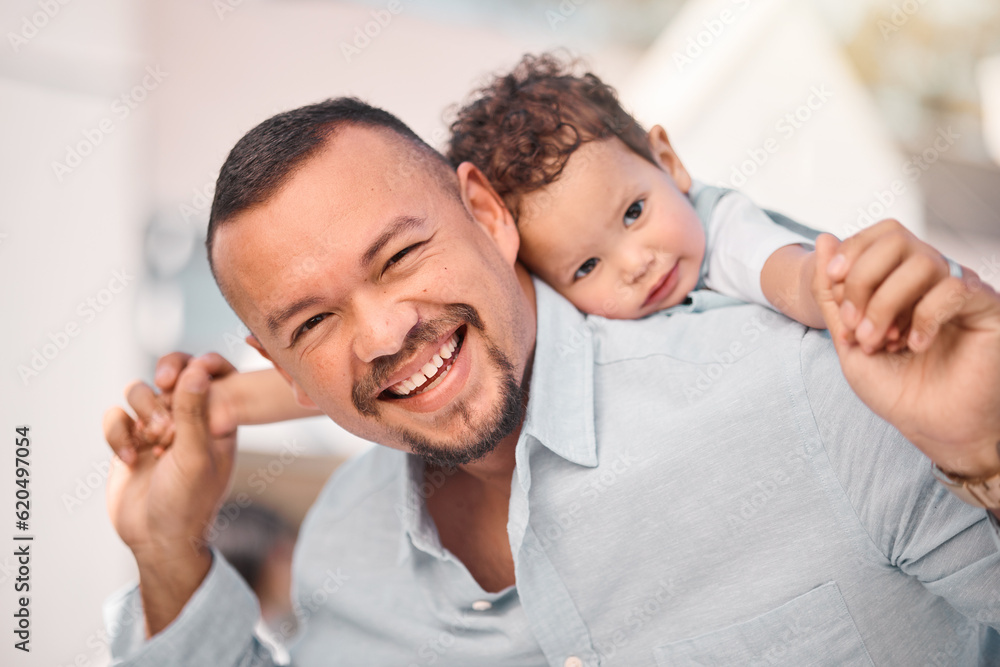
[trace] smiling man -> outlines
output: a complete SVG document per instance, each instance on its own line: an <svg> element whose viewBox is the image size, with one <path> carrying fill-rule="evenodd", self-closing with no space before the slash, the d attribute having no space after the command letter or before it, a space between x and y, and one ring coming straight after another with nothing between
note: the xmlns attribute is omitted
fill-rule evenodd
<svg viewBox="0 0 1000 667"><path fill-rule="evenodd" d="M234 148L220 174L209 232L209 253L220 288L303 405L317 407L350 431L383 445L342 467L328 483L303 527L295 557L294 592L304 629L291 651L295 665L487 665L804 664L842 665L985 664L1000 655L1000 543L994 514L961 502L932 477L930 461L973 480L1000 472L1000 298L972 277L947 279L929 293L943 326L927 351L869 356L838 342L843 370L871 410L853 394L828 337L752 305L712 308L710 294L695 292L693 302L635 322L587 318L517 264L518 236L510 214L480 172L467 162L454 169L393 116L352 99L339 99L281 114L250 131ZM177 437L162 456L134 449L132 421L120 408L108 412L105 432L118 457L109 481L109 513L139 566L139 584L114 599L109 610L116 664L267 665L271 660L252 633L258 610L249 591L220 556L201 545L232 471L236 426L210 426L206 403L211 364L194 359L181 372L171 401ZM842 326L825 272L814 288L835 341ZM826 237L817 246L824 267L838 243Z"/></svg>

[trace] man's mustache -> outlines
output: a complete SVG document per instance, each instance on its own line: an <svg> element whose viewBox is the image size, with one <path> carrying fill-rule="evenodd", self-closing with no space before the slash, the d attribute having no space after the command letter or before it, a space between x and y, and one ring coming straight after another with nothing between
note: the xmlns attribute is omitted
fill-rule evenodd
<svg viewBox="0 0 1000 667"><path fill-rule="evenodd" d="M484 326L478 312L473 306L466 304L448 304L445 308L442 316L433 320L420 321L410 329L398 352L373 359L366 375L357 381L352 388L352 401L355 407L361 414L374 417L378 415L377 393L387 380L397 369L410 360L414 353L421 345L436 341L447 331L457 325L466 324L482 331Z"/></svg>

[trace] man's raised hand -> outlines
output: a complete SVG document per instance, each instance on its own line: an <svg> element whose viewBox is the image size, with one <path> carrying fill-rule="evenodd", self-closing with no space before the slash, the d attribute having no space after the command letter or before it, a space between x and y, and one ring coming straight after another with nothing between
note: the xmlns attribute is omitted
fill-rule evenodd
<svg viewBox="0 0 1000 667"><path fill-rule="evenodd" d="M844 374L857 395L876 413L891 423L944 470L974 478L1000 470L1000 455L996 446L1000 438L1000 297L969 270L963 278L949 276L944 259L924 256L902 271L907 255L879 254L868 268L853 260L850 244L822 234L816 244L817 260L813 291L833 339ZM894 325L900 330L895 342L890 335L881 349L867 341L868 351L856 339L862 335L855 330L873 308L874 298L888 284L894 305L884 309L878 331L887 333ZM853 283L868 285L862 291L847 289L860 266L863 277ZM848 294L862 302L845 314L842 306ZM925 255L928 245L917 246L917 255Z"/></svg>
<svg viewBox="0 0 1000 667"><path fill-rule="evenodd" d="M232 470L235 454L235 421L228 430L221 422L210 427L208 411L208 390L216 365L200 358L177 363L178 372L170 380L171 398L156 405L156 397L133 386L129 391L129 402L142 420L148 415L151 424L154 410L168 410L174 431L171 446L154 455L151 447L143 446L139 425L120 407L110 408L104 418L105 437L115 454L107 488L108 511L115 529L135 556L138 566L148 636L156 634L174 619L203 580L211 564L211 556L203 538L223 499Z"/></svg>

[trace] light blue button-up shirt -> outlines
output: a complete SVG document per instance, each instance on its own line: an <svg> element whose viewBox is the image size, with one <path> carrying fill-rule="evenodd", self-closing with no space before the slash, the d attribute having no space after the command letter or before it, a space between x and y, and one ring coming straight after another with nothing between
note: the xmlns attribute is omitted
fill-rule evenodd
<svg viewBox="0 0 1000 667"><path fill-rule="evenodd" d="M527 416L517 445L508 526L517 584L496 594L483 591L458 559L442 547L424 501L443 483L443 472L425 479L419 458L378 446L337 470L311 510L295 549L293 593L305 627L290 651L293 663L302 667L325 665L552 665L832 665L1000 665L1000 535L986 512L961 503L933 480L930 461L858 400L844 380L828 337L758 306L733 304L710 292L694 292L692 303L633 322L587 317L537 280L538 331ZM135 587L109 600L107 618L116 665L270 665L270 657L251 633L258 614L253 595L217 552L211 570L177 620L147 642Z"/></svg>

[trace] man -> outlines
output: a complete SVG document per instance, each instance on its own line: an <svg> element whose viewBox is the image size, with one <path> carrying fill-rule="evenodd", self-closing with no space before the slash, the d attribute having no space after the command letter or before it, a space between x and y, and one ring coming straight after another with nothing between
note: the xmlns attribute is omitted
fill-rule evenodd
<svg viewBox="0 0 1000 667"><path fill-rule="evenodd" d="M317 500L296 547L294 592L306 626L291 655L295 664L393 665L984 664L1000 655L1000 546L995 515L959 501L931 476L929 458L954 475L978 482L1000 471L1000 298L973 277L942 279L922 300L912 326L938 335L924 352L868 355L844 342L832 284L822 270L814 288L849 381L878 417L851 393L828 337L751 305L709 309L703 292L688 305L632 323L585 317L517 264L518 235L508 211L478 170L467 162L453 170L396 118L354 100L341 99L281 114L252 130L234 148L220 174L209 233L210 258L221 289L304 406L316 406L348 430L385 445L342 467ZM131 419L119 409L108 412L105 433L118 457L109 484L109 513L139 566L140 584L111 606L112 651L121 664L266 665L271 661L251 632L258 613L251 596L225 561L199 544L229 481L235 442L234 425L210 425L206 399L214 362L198 358L180 371L171 401L176 440L161 456L134 447ZM401 399L388 389L426 365L436 354L443 360L421 391ZM820 267L830 262L838 243L825 236L817 246ZM176 373L184 362L174 356L163 373Z"/></svg>

